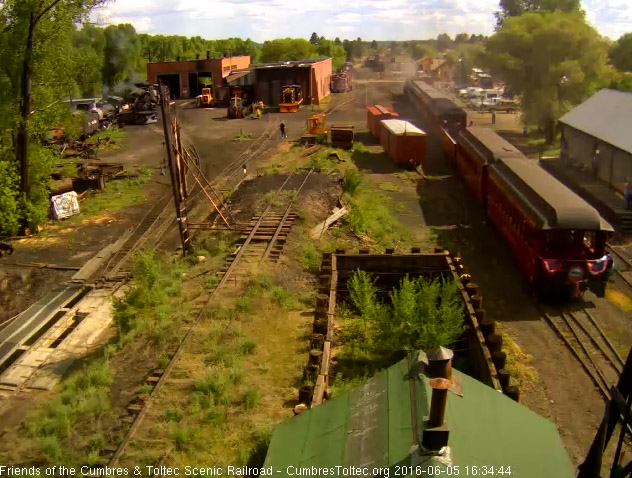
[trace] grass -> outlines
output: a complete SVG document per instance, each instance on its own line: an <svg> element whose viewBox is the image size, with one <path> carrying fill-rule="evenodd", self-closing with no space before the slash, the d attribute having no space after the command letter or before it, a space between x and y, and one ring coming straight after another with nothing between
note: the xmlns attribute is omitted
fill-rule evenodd
<svg viewBox="0 0 632 478"><path fill-rule="evenodd" d="M395 192L399 192L402 190L401 187L394 183L390 182L383 182L378 185L379 189L380 189L384 191Z"/></svg>
<svg viewBox="0 0 632 478"><path fill-rule="evenodd" d="M90 137L86 142L99 147L99 151L110 151L123 149L127 144L127 139L125 133L120 129L116 127L111 127L106 130L98 133Z"/></svg>
<svg viewBox="0 0 632 478"><path fill-rule="evenodd" d="M173 337L174 319L178 314L185 313L187 309L181 296L183 265L160 258L152 253L142 253L136 259L134 270L134 275L129 292L123 298L114 301L114 320L119 332L121 340L125 342L141 337L156 345L165 343L169 338Z"/></svg>
<svg viewBox="0 0 632 478"><path fill-rule="evenodd" d="M361 188L352 198L348 206L350 212L342 219L343 223L352 234L366 241L375 243L384 247L395 247L412 238L411 232L393 216L391 200L384 194L373 190Z"/></svg>
<svg viewBox="0 0 632 478"><path fill-rule="evenodd" d="M131 178L123 179L107 182L104 191L91 191L85 201L80 202L80 214L71 217L68 221L72 223L80 222L87 217L95 216L103 213L112 214L124 208L140 204L145 200L145 194L141 187L151 179L151 172L146 169L140 169L138 178Z"/></svg>
<svg viewBox="0 0 632 478"><path fill-rule="evenodd" d="M533 357L531 355L524 353L520 347L503 328L502 324L496 323L499 329L503 339L502 351L507 355L505 367L509 372L511 376L515 378L519 383L522 389L533 387L538 378L538 374L534 367L530 365Z"/></svg>
<svg viewBox="0 0 632 478"><path fill-rule="evenodd" d="M306 239L304 242L299 260L302 270L315 274L320 270L322 259L322 252L318 249L314 243Z"/></svg>
<svg viewBox="0 0 632 478"><path fill-rule="evenodd" d="M294 189L290 190L285 190L278 192L275 190L269 191L260 197L257 201L254 210L260 213L269 205L275 208L280 208L286 206L297 197L297 190Z"/></svg>
<svg viewBox="0 0 632 478"><path fill-rule="evenodd" d="M243 141L248 141L253 139L253 134L249 132L245 132L245 134L241 129L239 133L239 134L236 135L234 139L236 141L242 142Z"/></svg>
<svg viewBox="0 0 632 478"><path fill-rule="evenodd" d="M113 371L105 358L99 357L88 362L80 369L69 376L63 383L58 394L43 407L35 411L28 417L23 426L31 441L31 445L46 463L63 461L69 463L76 461L83 454L87 454L103 440L94 434L86 440L82 440L75 429L77 422L92 422L110 413L110 403L109 390L113 380ZM67 447L71 442L74 447Z"/></svg>

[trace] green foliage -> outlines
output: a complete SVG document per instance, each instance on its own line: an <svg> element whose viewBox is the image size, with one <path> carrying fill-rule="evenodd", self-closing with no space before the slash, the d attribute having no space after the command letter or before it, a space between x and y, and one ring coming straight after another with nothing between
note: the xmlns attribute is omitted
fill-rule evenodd
<svg viewBox="0 0 632 478"><path fill-rule="evenodd" d="M315 55L315 50L312 44L307 40L300 38L284 38L280 39L270 40L264 42L261 49L261 62L275 62L283 60L302 60L311 58Z"/></svg>
<svg viewBox="0 0 632 478"><path fill-rule="evenodd" d="M111 86L124 81L134 81L136 79L136 64L140 55L140 43L137 37L134 27L130 24L121 24L119 25L110 25L104 30L105 38L104 61L102 70L105 83Z"/></svg>
<svg viewBox="0 0 632 478"><path fill-rule="evenodd" d="M488 40L486 60L492 71L506 81L511 91L522 96L524 120L529 124L535 124L547 129L547 140L552 141L553 122L572 106L582 101L597 89L609 83L613 71L606 66L607 54L607 45L600 35L577 13L554 12L545 14L529 13L504 21L502 27Z"/></svg>
<svg viewBox="0 0 632 478"><path fill-rule="evenodd" d="M110 389L113 379L113 372L106 359L99 358L91 361L64 381L59 395L51 400L43 407L33 412L24 423L25 430L34 440L34 444L49 462L58 462L64 458L65 454L64 440L72 440L75 425L79 419L83 421L94 420L110 411ZM95 448L98 437L93 435L86 443L86 453Z"/></svg>
<svg viewBox="0 0 632 478"><path fill-rule="evenodd" d="M18 188L19 178L15 161L10 159L0 159L0 236L9 236L14 235L18 232L20 225L20 200Z"/></svg>
<svg viewBox="0 0 632 478"><path fill-rule="evenodd" d="M182 275L180 269L177 265L162 259L151 253L142 253L137 257L134 269L134 278L129 292L121 299L116 300L114 304L114 319L120 333L123 338L140 335L145 336L154 343L159 344L164 342L170 337L173 326L173 316L178 312L171 297L177 297L181 288Z"/></svg>
<svg viewBox="0 0 632 478"><path fill-rule="evenodd" d="M359 189L362 183L363 178L360 172L354 169L349 169L345 171L343 178L343 191L353 197Z"/></svg>
<svg viewBox="0 0 632 478"><path fill-rule="evenodd" d="M241 397L240 402L245 411L252 409L258 404L259 400L259 392L254 389L248 389L243 393Z"/></svg>
<svg viewBox="0 0 632 478"><path fill-rule="evenodd" d="M343 219L343 223L357 236L363 236L386 247L396 246L411 237L410 231L399 223L399 221L392 215L390 198L379 191L361 189L352 197L351 203L347 205L350 211Z"/></svg>
<svg viewBox="0 0 632 478"><path fill-rule="evenodd" d="M583 15L581 8L581 4L580 0L500 0L500 6L501 10L495 13L497 21L497 27L500 28L506 19L512 17L517 17L528 12L537 12L541 13L558 11L565 12L575 12Z"/></svg>
<svg viewBox="0 0 632 478"><path fill-rule="evenodd" d="M320 269L322 258L322 254L316 246L311 242L305 242L302 251L299 261L303 270L316 274Z"/></svg>
<svg viewBox="0 0 632 478"><path fill-rule="evenodd" d="M350 301L358 314L355 324L351 323L352 332L346 335L359 344L370 344L375 350L390 351L430 350L440 346L449 346L460 337L464 329L463 305L456 282L449 281L431 280L421 277L414 279L406 277L401 280L398 288L389 293L390 304L380 301L374 277L363 271L357 270L348 282Z"/></svg>
<svg viewBox="0 0 632 478"><path fill-rule="evenodd" d="M246 339L239 343L236 348L237 353L241 355L250 355L254 354L257 345L255 341L248 339Z"/></svg>
<svg viewBox="0 0 632 478"><path fill-rule="evenodd" d="M620 37L611 47L609 52L612 63L619 71L626 72L632 72L632 32L629 32Z"/></svg>

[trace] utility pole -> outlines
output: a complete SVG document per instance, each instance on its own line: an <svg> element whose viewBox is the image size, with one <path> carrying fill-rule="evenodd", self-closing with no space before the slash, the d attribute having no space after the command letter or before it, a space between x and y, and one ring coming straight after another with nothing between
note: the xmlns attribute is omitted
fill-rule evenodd
<svg viewBox="0 0 632 478"><path fill-rule="evenodd" d="M176 211L176 220L178 224L183 253L183 257L192 251L189 232L186 205L186 184L182 182L184 167L180 158L181 152L177 150L178 142L175 136L176 132L171 119L169 104L170 93L167 86L161 84L161 106L165 143L172 187L174 203Z"/></svg>

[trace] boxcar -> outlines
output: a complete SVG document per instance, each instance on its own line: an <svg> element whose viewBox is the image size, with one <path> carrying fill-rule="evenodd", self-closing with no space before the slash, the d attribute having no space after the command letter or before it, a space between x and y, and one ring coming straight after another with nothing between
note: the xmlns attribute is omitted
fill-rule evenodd
<svg viewBox="0 0 632 478"><path fill-rule="evenodd" d="M603 296L612 261L605 251L606 241L613 229L594 208L539 166L535 161L520 157L507 156L498 159L487 168L488 174L486 207L488 215L509 245L519 265L529 280L544 294L559 297L570 295L576 297L589 287L599 296Z"/></svg>
<svg viewBox="0 0 632 478"><path fill-rule="evenodd" d="M396 163L408 166L416 166L422 163L425 158L426 148L426 133L410 123L402 120L394 119L381 120L381 133L380 142L383 148Z"/></svg>
<svg viewBox="0 0 632 478"><path fill-rule="evenodd" d="M374 105L376 106L367 107L367 126L372 135L377 139L380 140L381 134L381 120L393 118L399 118L399 116L396 112L389 108L379 105Z"/></svg>

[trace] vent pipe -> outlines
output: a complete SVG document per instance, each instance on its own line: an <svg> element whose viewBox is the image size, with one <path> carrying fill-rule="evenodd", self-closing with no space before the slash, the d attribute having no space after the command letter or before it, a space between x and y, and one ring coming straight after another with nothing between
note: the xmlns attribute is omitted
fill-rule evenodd
<svg viewBox="0 0 632 478"><path fill-rule="evenodd" d="M451 379L452 373L451 361L454 356L454 354L452 350L441 346L429 352L427 356L428 360L428 365L426 371L426 375L430 378L440 378Z"/></svg>
<svg viewBox="0 0 632 478"><path fill-rule="evenodd" d="M210 59L210 50L207 50L206 53L206 58L207 60Z"/></svg>
<svg viewBox="0 0 632 478"><path fill-rule="evenodd" d="M444 423L447 400L447 394L452 382L444 378L434 378L429 381L429 383L433 390L432 389L430 415L426 425L430 428L442 427Z"/></svg>
<svg viewBox="0 0 632 478"><path fill-rule="evenodd" d="M431 401L429 415L424 422L424 427L421 446L425 449L432 452L439 451L448 445L449 431L445 423L445 416L446 412L448 391L452 385L451 377L452 373L451 361L454 355L453 351L444 347L440 347L429 352L427 356L428 362L425 372L429 379L429 384L432 389Z"/></svg>

